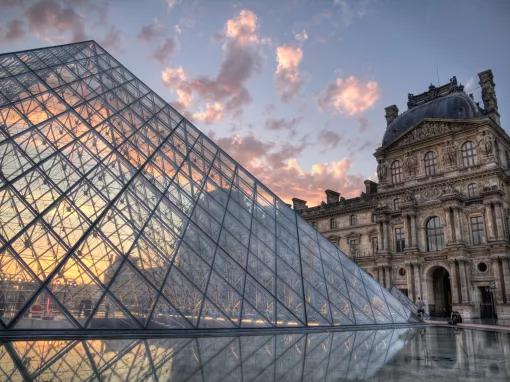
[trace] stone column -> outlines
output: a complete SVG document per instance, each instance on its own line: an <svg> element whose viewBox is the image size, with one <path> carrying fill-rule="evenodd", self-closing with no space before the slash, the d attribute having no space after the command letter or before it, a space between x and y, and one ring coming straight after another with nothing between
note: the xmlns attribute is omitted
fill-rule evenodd
<svg viewBox="0 0 510 382"><path fill-rule="evenodd" d="M502 207L500 203L494 204L496 222L497 234L497 236L496 234L498 240L503 240L504 238L504 233L503 216Z"/></svg>
<svg viewBox="0 0 510 382"><path fill-rule="evenodd" d="M418 248L419 246L417 239L417 232L416 219L416 215L412 214L414 215L411 215L411 236L412 246Z"/></svg>
<svg viewBox="0 0 510 382"><path fill-rule="evenodd" d="M458 262L459 268L460 290L462 298L462 303L466 303L470 302L468 289L469 289L468 281L466 275L466 271L465 266L466 264L465 260L459 260Z"/></svg>
<svg viewBox="0 0 510 382"><path fill-rule="evenodd" d="M488 203L484 205L485 209L484 214L485 218L485 222L487 234L487 241L490 241L495 239L495 235L494 230L492 219L492 215L490 205Z"/></svg>
<svg viewBox="0 0 510 382"><path fill-rule="evenodd" d="M455 208L454 211L455 232L456 236L456 242L462 242L464 241L463 237L462 222L462 215L461 217L462 212L460 208Z"/></svg>
<svg viewBox="0 0 510 382"><path fill-rule="evenodd" d="M386 267L385 268L385 274L386 278L385 283L386 288L388 288L388 290L391 286L391 268L392 267L388 266Z"/></svg>
<svg viewBox="0 0 510 382"><path fill-rule="evenodd" d="M383 224L383 234L384 250L389 251L389 225L388 221L384 221Z"/></svg>
<svg viewBox="0 0 510 382"><path fill-rule="evenodd" d="M422 287L421 282L421 264L414 264L414 281L416 297L421 297L419 298L423 299Z"/></svg>
<svg viewBox="0 0 510 382"><path fill-rule="evenodd" d="M508 257L502 259L503 275L504 275L505 285L506 299L507 303L510 303L510 258Z"/></svg>
<svg viewBox="0 0 510 382"><path fill-rule="evenodd" d="M452 217L452 215L449 207L444 209L445 218L446 226L446 244L451 244L455 242L454 231L454 227L453 229L454 223Z"/></svg>
<svg viewBox="0 0 510 382"><path fill-rule="evenodd" d="M459 290L457 282L457 272L454 259L449 262L450 264L450 284L452 292L452 304L458 304L460 303L459 298Z"/></svg>
<svg viewBox="0 0 510 382"><path fill-rule="evenodd" d="M495 258L492 258L492 267L493 273L495 280L495 284L496 288L495 295L496 301L499 305L503 303L503 293L505 293L502 288L500 266L499 267L499 262L497 257L493 257Z"/></svg>
<svg viewBox="0 0 510 382"><path fill-rule="evenodd" d="M406 275L408 292L408 296L412 301L416 301L416 299L413 282L413 268L411 264L406 264Z"/></svg>
<svg viewBox="0 0 510 382"><path fill-rule="evenodd" d="M406 235L405 234L406 244L405 242L406 248L414 246L412 244L410 221L411 219L409 215L405 215L404 218L404 228Z"/></svg>
<svg viewBox="0 0 510 382"><path fill-rule="evenodd" d="M383 230L383 226L382 222L379 222L378 225L378 234L377 238L378 242L378 250L380 251L384 250Z"/></svg>

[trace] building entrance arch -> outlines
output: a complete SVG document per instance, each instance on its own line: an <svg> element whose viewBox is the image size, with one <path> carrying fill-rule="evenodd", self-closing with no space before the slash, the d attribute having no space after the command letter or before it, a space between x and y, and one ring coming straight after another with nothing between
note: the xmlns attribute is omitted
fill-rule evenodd
<svg viewBox="0 0 510 382"><path fill-rule="evenodd" d="M449 317L452 310L452 294L450 277L448 270L441 266L435 266L430 269L427 276L427 280L428 290L430 315L438 317Z"/></svg>

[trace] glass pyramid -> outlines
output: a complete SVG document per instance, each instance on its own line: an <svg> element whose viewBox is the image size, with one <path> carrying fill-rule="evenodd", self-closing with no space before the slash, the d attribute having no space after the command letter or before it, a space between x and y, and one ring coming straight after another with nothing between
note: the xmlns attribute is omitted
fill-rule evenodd
<svg viewBox="0 0 510 382"><path fill-rule="evenodd" d="M173 329L330 326L397 323L413 321L411 312L201 132L92 40L73 44L0 55L0 329Z"/></svg>

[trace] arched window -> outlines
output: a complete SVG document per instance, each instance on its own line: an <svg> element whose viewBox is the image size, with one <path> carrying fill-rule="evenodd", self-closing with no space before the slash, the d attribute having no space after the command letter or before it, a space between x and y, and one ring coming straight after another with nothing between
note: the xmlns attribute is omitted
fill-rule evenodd
<svg viewBox="0 0 510 382"><path fill-rule="evenodd" d="M425 174L428 176L435 175L437 172L437 164L438 166L437 156L435 152L434 151L430 151L425 154L424 159Z"/></svg>
<svg viewBox="0 0 510 382"><path fill-rule="evenodd" d="M464 168L465 167L469 167L475 165L477 161L477 157L476 150L474 143L471 141L467 141L462 145L461 150L462 160Z"/></svg>
<svg viewBox="0 0 510 382"><path fill-rule="evenodd" d="M357 224L357 216L355 215L351 215L350 218L350 225L353 226Z"/></svg>
<svg viewBox="0 0 510 382"><path fill-rule="evenodd" d="M467 189L468 197L472 198L476 196L477 196L477 187L476 183L470 183L469 185L468 183Z"/></svg>
<svg viewBox="0 0 510 382"><path fill-rule="evenodd" d="M336 229L337 227L337 222L335 218L331 218L330 221L330 229Z"/></svg>
<svg viewBox="0 0 510 382"><path fill-rule="evenodd" d="M440 221L439 217L436 216L429 218L426 224L427 246L427 251L441 251L444 247L444 237L443 228Z"/></svg>
<svg viewBox="0 0 510 382"><path fill-rule="evenodd" d="M399 160L394 160L390 166L391 178L393 184L397 184L402 183L402 168L401 164Z"/></svg>

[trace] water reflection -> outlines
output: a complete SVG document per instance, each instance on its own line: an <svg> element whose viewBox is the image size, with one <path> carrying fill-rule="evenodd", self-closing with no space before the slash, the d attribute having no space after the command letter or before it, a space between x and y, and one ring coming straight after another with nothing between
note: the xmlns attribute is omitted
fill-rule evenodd
<svg viewBox="0 0 510 382"><path fill-rule="evenodd" d="M224 337L62 340L30 340L5 342L0 345L0 380L11 381L33 380L40 381L87 381L91 380L122 381L156 380L161 381L348 381L357 380L382 381L476 381L480 380L503 381L510 379L510 333L501 333L430 327L425 329L401 329L343 332L322 332L268 335L247 335Z"/></svg>
<svg viewBox="0 0 510 382"><path fill-rule="evenodd" d="M34 380L44 381L57 380L124 380L135 381L140 380L179 381L183 380L224 381L272 381L355 380L369 378L376 375L381 368L394 357L413 336L414 329L392 329L372 331L304 333L279 335L187 338L59 340L14 341L5 343L0 347L0 379L9 381Z"/></svg>
<svg viewBox="0 0 510 382"><path fill-rule="evenodd" d="M406 345L401 352L382 368L369 380L384 381L485 381L510 381L510 333L486 331L467 330L435 327L430 328L417 330L414 336Z"/></svg>

